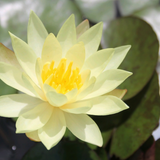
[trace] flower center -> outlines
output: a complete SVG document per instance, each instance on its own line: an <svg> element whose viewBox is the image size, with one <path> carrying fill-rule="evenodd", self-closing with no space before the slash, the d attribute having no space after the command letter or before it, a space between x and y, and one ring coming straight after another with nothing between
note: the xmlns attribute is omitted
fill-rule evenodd
<svg viewBox="0 0 160 160"><path fill-rule="evenodd" d="M55 89L56 89L58 93L62 93L64 94L75 88L79 89L83 86L81 76L79 73L79 68L73 69L72 68L73 62L70 62L67 69L66 63L67 59L66 58L62 58L57 68L54 68L54 61L50 62L46 62L43 67L41 75L43 83L45 83L49 85Z"/></svg>

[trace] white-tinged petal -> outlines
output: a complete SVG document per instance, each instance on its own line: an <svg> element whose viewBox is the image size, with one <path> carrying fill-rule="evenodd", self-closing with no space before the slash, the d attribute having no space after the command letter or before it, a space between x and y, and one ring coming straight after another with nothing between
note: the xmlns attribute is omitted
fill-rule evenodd
<svg viewBox="0 0 160 160"><path fill-rule="evenodd" d="M75 21L73 13L65 22L61 28L57 36L57 38L62 48L62 52L63 56L64 57L66 53L76 42L76 34Z"/></svg>
<svg viewBox="0 0 160 160"><path fill-rule="evenodd" d="M114 89L114 90L104 95L110 95L115 96L121 99L122 99L127 92L127 89Z"/></svg>
<svg viewBox="0 0 160 160"><path fill-rule="evenodd" d="M87 86L84 88L84 87L78 91L80 92L78 95L76 101L77 99L77 101L82 99L86 96L91 93L96 81L96 78L94 77L92 77L88 82Z"/></svg>
<svg viewBox="0 0 160 160"><path fill-rule="evenodd" d="M33 141L40 142L41 140L39 138L38 134L38 130L37 130L35 131L34 131L26 133L26 135L29 139Z"/></svg>
<svg viewBox="0 0 160 160"><path fill-rule="evenodd" d="M17 60L16 56L15 56L14 52L13 52L2 44L1 42L0 44L0 62L3 62L14 66L17 67L17 68L22 70L22 69L18 61Z"/></svg>
<svg viewBox="0 0 160 160"><path fill-rule="evenodd" d="M32 11L31 11L29 20L28 25L28 43L31 48L32 48L35 53L36 53L37 57L41 57L42 48L45 40L48 35L48 33L43 24L36 14Z"/></svg>
<svg viewBox="0 0 160 160"><path fill-rule="evenodd" d="M68 102L70 102L74 101L75 97L76 98L78 91L78 89L76 88L74 89L73 89L65 94L68 100Z"/></svg>
<svg viewBox="0 0 160 160"><path fill-rule="evenodd" d="M115 48L115 51L110 61L107 65L105 69L106 70L113 69L117 69L124 59L127 53L131 47L131 45L125 45L127 46L123 46Z"/></svg>
<svg viewBox="0 0 160 160"><path fill-rule="evenodd" d="M53 112L50 118L43 128L39 129L38 132L39 137L42 142L46 147L48 150L54 146L60 141L64 134L66 129L66 125L65 120L63 113L60 109L55 108L54 107Z"/></svg>
<svg viewBox="0 0 160 160"><path fill-rule="evenodd" d="M45 101L46 101L46 98L43 91L36 85L34 83L30 78L29 76L24 73L22 73L22 80L24 81L26 88L30 90L35 96Z"/></svg>
<svg viewBox="0 0 160 160"><path fill-rule="evenodd" d="M83 141L90 143L95 145L102 146L103 142L103 141L100 130L99 129L95 122L88 116L84 114L73 114L64 112L65 117L66 121L67 128L77 137Z"/></svg>
<svg viewBox="0 0 160 160"><path fill-rule="evenodd" d="M80 23L77 27L76 29L77 37L78 38L85 32L90 28L88 19L86 19Z"/></svg>
<svg viewBox="0 0 160 160"><path fill-rule="evenodd" d="M42 66L43 68L42 63L42 62L40 58L37 58L36 63L35 69L36 73L36 76L38 80L39 84L40 87L43 88L43 82L41 76Z"/></svg>
<svg viewBox="0 0 160 160"><path fill-rule="evenodd" d="M100 74L97 78L93 89L91 94L90 94L86 97L84 98L86 99L91 98L102 95L109 92L113 90L118 86L126 79L131 75L133 74L131 72L123 71L125 70L115 69L110 69L112 70L107 70Z"/></svg>
<svg viewBox="0 0 160 160"><path fill-rule="evenodd" d="M36 96L26 87L26 85L22 79L22 71L15 67L11 65L6 63L0 62L0 79L8 85L21 91L32 96Z"/></svg>
<svg viewBox="0 0 160 160"><path fill-rule="evenodd" d="M59 108L66 112L72 113L75 114L80 114L85 113L91 109L92 105L92 101L88 100L83 100L85 101L80 101L72 103L70 103L66 104Z"/></svg>
<svg viewBox="0 0 160 160"><path fill-rule="evenodd" d="M62 57L62 50L60 45L57 39L54 35L55 34L50 33L47 37L45 41L43 46L42 53L41 58L42 56L42 62L43 64L47 62L52 62L54 60L55 63L54 66L57 66L59 63Z"/></svg>
<svg viewBox="0 0 160 160"><path fill-rule="evenodd" d="M53 108L50 104L46 102L42 102L42 103L37 105L32 109L28 111L23 114L20 115L16 123L16 129L17 127L16 133L24 133L34 131L42 127L46 124L50 117L52 113L53 109Z"/></svg>
<svg viewBox="0 0 160 160"><path fill-rule="evenodd" d="M14 95L10 95L0 96L0 116L9 117L18 117L20 114L25 112L26 111L27 111L32 108L36 105L42 103L42 101L40 99L34 98L25 94L12 94Z"/></svg>
<svg viewBox="0 0 160 160"><path fill-rule="evenodd" d="M110 48L108 49L104 49L97 52L93 54L86 60L84 64L83 69L90 69L91 71L91 77L93 76L97 77L105 68L112 57L114 53L114 49Z"/></svg>
<svg viewBox="0 0 160 160"><path fill-rule="evenodd" d="M103 23L101 22L88 29L84 34L83 34L79 37L78 42L82 41L84 44L85 45L86 57L87 58L92 54L96 52L99 46L101 39L103 27Z"/></svg>
<svg viewBox="0 0 160 160"><path fill-rule="evenodd" d="M75 69L77 66L80 70L83 65L85 60L85 48L83 42L78 42L80 43L76 44L70 48L67 52L65 57L67 58L67 65L71 62L73 62L73 64L72 68Z"/></svg>
<svg viewBox="0 0 160 160"><path fill-rule="evenodd" d="M46 94L46 96L48 100L48 102L52 105L56 107L59 107L63 105L68 102L67 96L63 94L59 93L57 93L57 91L50 86L46 84L44 84L43 88Z"/></svg>
<svg viewBox="0 0 160 160"><path fill-rule="evenodd" d="M121 111L129 108L122 100L114 96L113 96L107 95L109 96L102 96L96 97L92 99L89 99L92 101L93 105L93 106L87 113L87 114L92 115L108 115L117 113Z"/></svg>
<svg viewBox="0 0 160 160"><path fill-rule="evenodd" d="M30 46L20 39L11 33L10 34L12 42L12 46L16 55L17 59L22 67L23 69L36 84L38 84L38 81L36 77L35 68L36 61L37 57L36 55Z"/></svg>

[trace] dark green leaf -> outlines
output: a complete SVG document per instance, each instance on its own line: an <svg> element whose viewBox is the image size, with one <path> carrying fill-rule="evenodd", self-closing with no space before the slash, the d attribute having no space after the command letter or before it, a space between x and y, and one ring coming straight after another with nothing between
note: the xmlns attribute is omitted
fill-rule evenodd
<svg viewBox="0 0 160 160"><path fill-rule="evenodd" d="M0 79L0 96L3 95L5 95L17 93L17 90L7 85L2 81Z"/></svg>
<svg viewBox="0 0 160 160"><path fill-rule="evenodd" d="M159 138L156 142L155 147L156 147L155 152L155 160L160 160L160 140Z"/></svg>
<svg viewBox="0 0 160 160"><path fill-rule="evenodd" d="M130 110L135 106L136 108L128 120L124 122L121 126L118 127L113 137L111 145L111 154L113 154L121 158L121 159L125 159L133 154L150 136L157 125L159 119L160 111L160 100L159 95L158 78L156 73L155 72L154 76L144 89L135 97L140 97L141 101L134 99L135 103L131 103L132 106ZM137 105L136 107L136 103L137 101Z"/></svg>
<svg viewBox="0 0 160 160"><path fill-rule="evenodd" d="M95 152L90 149L89 148L85 143L83 143L76 141L61 141L54 147L50 150L47 150L42 143L38 143L24 156L23 160L100 160Z"/></svg>
<svg viewBox="0 0 160 160"><path fill-rule="evenodd" d="M138 18L134 17L127 17L119 19L118 19L111 22L107 29L104 32L103 37L104 41L103 43L103 47L114 47L131 44L132 46L124 61L122 63L119 68L133 72L133 75L124 82L121 84L119 88L127 89L128 91L126 95L124 96L124 100L128 99L136 95L147 83L153 74L154 71L157 63L158 57L159 43L156 35L151 26L144 21Z"/></svg>

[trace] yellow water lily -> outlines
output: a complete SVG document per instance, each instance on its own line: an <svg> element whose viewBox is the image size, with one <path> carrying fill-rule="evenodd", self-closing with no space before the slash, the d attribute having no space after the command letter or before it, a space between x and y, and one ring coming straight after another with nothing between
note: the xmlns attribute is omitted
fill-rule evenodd
<svg viewBox="0 0 160 160"><path fill-rule="evenodd" d="M19 90L26 94L17 94L1 96L0 99L0 116L9 117L18 117L16 124L16 133L25 133L31 140L40 141L49 149L57 144L61 139L66 131L66 127L77 137L83 141L97 145L102 146L103 142L100 130L96 124L88 115L108 115L116 113L128 108L128 106L121 100L121 96L124 94L125 90L116 90L117 86L121 84L124 80L132 74L132 73L119 69L117 69L123 60L130 48L129 45L116 48L110 48L97 51L101 40L103 25L101 22L90 28L87 20L83 21L76 29L75 24L74 15L70 16L63 25L56 37L52 33L48 34L48 33L40 20L32 10L28 25L28 44L23 41L11 33L10 34L14 53L1 44L0 47L0 77L6 84Z"/></svg>

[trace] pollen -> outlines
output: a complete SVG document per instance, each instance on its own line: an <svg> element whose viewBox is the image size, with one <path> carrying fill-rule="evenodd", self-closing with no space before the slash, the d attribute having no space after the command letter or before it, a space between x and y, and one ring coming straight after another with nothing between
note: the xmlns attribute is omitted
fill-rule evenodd
<svg viewBox="0 0 160 160"><path fill-rule="evenodd" d="M57 68L54 68L54 63L56 62L52 61L50 64L50 62L46 62L43 66L42 72L41 75L43 83L45 83L49 85L55 89L56 89L57 92L60 93L64 94L76 88L79 89L83 86L82 81L80 71L78 67L74 69L72 69L73 62L70 62L68 66L66 64L67 59L66 58L62 58Z"/></svg>

